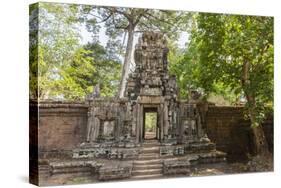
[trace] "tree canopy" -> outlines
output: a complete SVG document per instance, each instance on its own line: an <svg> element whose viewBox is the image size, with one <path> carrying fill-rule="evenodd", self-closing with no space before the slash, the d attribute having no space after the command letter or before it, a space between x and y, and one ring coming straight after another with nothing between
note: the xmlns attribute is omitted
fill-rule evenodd
<svg viewBox="0 0 281 188"><path fill-rule="evenodd" d="M30 8L30 85L30 94L31 98L64 100L83 100L85 96L93 90L94 85L99 83L101 87L101 96L113 96L116 92L116 88L119 82L121 65L119 57L111 55L98 41L94 41L85 45L81 44L81 34L79 26L80 8L78 5L47 3L39 3Z"/></svg>
<svg viewBox="0 0 281 188"><path fill-rule="evenodd" d="M185 53L175 65L171 69L180 78L179 81L182 86L202 88L204 92L205 96L215 93L228 97L233 102L243 99L247 100L247 94L254 95L257 108L265 106L271 107L273 104L273 18L268 17L245 16L201 13L194 16L194 25L191 32L190 41ZM245 63L249 61L249 68L245 70ZM245 71L247 71L248 76L245 79Z"/></svg>
<svg viewBox="0 0 281 188"><path fill-rule="evenodd" d="M273 108L273 17L249 16L215 14L199 13L194 16L194 23L191 32L191 39L184 55L178 58L178 63L172 65L171 71L175 73L181 86L200 88L202 89L206 98L213 93L221 95L235 102L245 101L246 114L251 121L253 129L258 154L265 149L266 143L263 132L259 126L266 116L267 111Z"/></svg>

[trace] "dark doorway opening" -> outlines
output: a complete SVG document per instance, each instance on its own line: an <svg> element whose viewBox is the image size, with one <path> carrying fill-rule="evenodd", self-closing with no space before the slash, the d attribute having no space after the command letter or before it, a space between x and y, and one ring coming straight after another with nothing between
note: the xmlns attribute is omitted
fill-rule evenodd
<svg viewBox="0 0 281 188"><path fill-rule="evenodd" d="M144 111L144 124L143 128L144 132L143 137L145 140L150 140L157 139L158 125L157 127L158 121L158 117L157 108L145 108Z"/></svg>

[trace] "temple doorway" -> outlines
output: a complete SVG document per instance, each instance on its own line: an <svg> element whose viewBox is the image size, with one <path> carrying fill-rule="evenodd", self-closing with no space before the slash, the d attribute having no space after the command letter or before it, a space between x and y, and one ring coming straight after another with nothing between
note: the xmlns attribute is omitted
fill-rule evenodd
<svg viewBox="0 0 281 188"><path fill-rule="evenodd" d="M143 133L143 139L146 140L154 140L159 138L158 135L158 117L157 108L145 108L144 111L144 119L143 124L144 122L143 128L144 132Z"/></svg>

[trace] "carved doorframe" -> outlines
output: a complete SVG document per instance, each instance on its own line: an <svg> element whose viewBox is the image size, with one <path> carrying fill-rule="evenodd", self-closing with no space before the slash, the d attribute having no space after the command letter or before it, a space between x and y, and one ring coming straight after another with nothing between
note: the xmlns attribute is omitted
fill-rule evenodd
<svg viewBox="0 0 281 188"><path fill-rule="evenodd" d="M148 107L156 108L157 110L157 114L158 118L157 121L159 129L158 131L159 133L157 141L162 142L164 133L163 131L164 129L164 105L164 101L163 97L159 96L140 96L137 98L136 109L136 141L137 143L141 143L144 141L143 136L143 128L144 112L144 108L150 108Z"/></svg>
<svg viewBox="0 0 281 188"><path fill-rule="evenodd" d="M156 123L156 130L155 135L157 140L159 140L160 136L159 138L159 132L158 134L159 130L159 108L158 106L160 105L143 105L143 115L142 132L142 140L145 140L146 126L145 128L146 124L145 126L146 113L152 112L150 113L156 113L157 118Z"/></svg>
<svg viewBox="0 0 281 188"><path fill-rule="evenodd" d="M137 114L139 115L138 122L139 122L138 125L137 129L138 131L137 136L138 134L138 140L140 143L144 142L145 130L145 124L144 126L145 120L144 122L145 117L145 113L150 111L152 112L156 112L157 114L157 122L156 135L156 139L160 142L162 141L163 137L163 114L162 116L163 112L162 105L160 104L140 104L139 108L139 112L141 112Z"/></svg>

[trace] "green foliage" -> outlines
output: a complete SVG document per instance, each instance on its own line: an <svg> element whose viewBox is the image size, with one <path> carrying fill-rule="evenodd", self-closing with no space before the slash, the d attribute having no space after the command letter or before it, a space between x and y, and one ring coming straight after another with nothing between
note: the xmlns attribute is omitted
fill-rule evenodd
<svg viewBox="0 0 281 188"><path fill-rule="evenodd" d="M71 62L63 67L64 68L59 70L59 78L52 82L54 84L54 88L49 95L53 96L57 96L69 100L83 100L86 95L90 94L93 90L93 86L100 84L101 96L113 96L116 94L119 81L120 77L120 70L121 66L120 62L114 61L108 58L105 49L101 45L97 44L90 44L90 43L82 47L78 48L73 55Z"/></svg>
<svg viewBox="0 0 281 188"><path fill-rule="evenodd" d="M101 83L101 96L113 96L116 92L116 88L118 84L120 73L120 63L118 57L110 55L98 42L84 46L80 46L80 38L78 26L79 10L79 6L67 4L45 3L39 3L31 6L30 11L30 97L42 100L46 99L77 100L81 100L92 91L94 85Z"/></svg>
<svg viewBox="0 0 281 188"><path fill-rule="evenodd" d="M188 64L184 62L184 58L185 58L183 49L178 48L175 42L172 42L170 39L168 42L169 53L168 53L169 71L171 75L175 75L177 78L177 83L180 89L180 97L182 98L186 98L188 94L186 88L188 84L189 80L192 80L191 75L189 71L191 70L190 66L192 66L192 64Z"/></svg>
<svg viewBox="0 0 281 188"><path fill-rule="evenodd" d="M258 124L264 118L265 110L268 105L272 105L273 97L273 18L267 17L244 16L200 13L195 16L195 24L191 33L191 41L183 59L184 63L180 64L180 69L184 70L182 74L188 72L190 80L194 78L191 84L204 89L204 94L207 96L213 93L222 95L234 102L242 98L247 98L247 107L251 110L252 114L247 115L254 117L255 121L253 124ZM245 64L249 62L249 70L245 72ZM185 64L193 64L191 65L183 65Z"/></svg>
<svg viewBox="0 0 281 188"><path fill-rule="evenodd" d="M145 130L149 132L152 132L156 130L157 122L157 113L145 113Z"/></svg>
<svg viewBox="0 0 281 188"><path fill-rule="evenodd" d="M92 74L95 70L95 68L92 63L93 62L93 58L87 55L91 52L79 47L72 57L72 61L62 69L60 70L59 74L59 78L55 81L56 89L52 90L53 91L52 95L54 96L58 96L62 95L63 98L69 99L78 100L84 97L86 93L90 93L92 89L92 85L88 83L88 81Z"/></svg>
<svg viewBox="0 0 281 188"><path fill-rule="evenodd" d="M121 75L121 64L120 59L102 46L97 43L89 43L83 47L90 52L92 52L88 55L94 59L93 63L96 68L96 71L92 72L92 77L88 81L92 80L92 85L100 84L101 94L101 96L115 96L117 93Z"/></svg>
<svg viewBox="0 0 281 188"><path fill-rule="evenodd" d="M73 5L49 3L39 3L34 5L30 9L30 71L31 75L37 75L35 76L30 76L30 86L31 90L30 94L31 98L37 98L44 99L49 98L50 91L54 89L54 82L57 78L58 74L56 73L69 62L71 57L78 45L79 41L79 36L73 19L76 15L76 11Z"/></svg>

